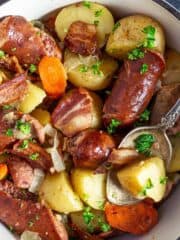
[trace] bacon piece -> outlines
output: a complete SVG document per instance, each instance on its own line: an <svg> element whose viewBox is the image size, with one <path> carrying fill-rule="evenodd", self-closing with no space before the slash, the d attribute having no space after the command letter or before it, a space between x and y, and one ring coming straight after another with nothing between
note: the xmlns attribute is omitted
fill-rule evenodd
<svg viewBox="0 0 180 240"><path fill-rule="evenodd" d="M24 158L29 164L32 168L39 168L45 171L50 171L50 169L52 166L52 161L50 156L51 155L47 153L44 148L41 147L37 144L29 142L27 148L23 149L20 147L22 143L22 141L18 141L13 147L13 149L7 150L11 153L17 156ZM33 159L33 154L35 154L35 156Z"/></svg>
<svg viewBox="0 0 180 240"><path fill-rule="evenodd" d="M54 40L51 36L44 32L36 28L24 18L20 16L6 16L0 23L0 48L10 55L16 56L21 64L29 65L30 64L38 64L40 60L43 56L53 56L61 58L61 53Z"/></svg>
<svg viewBox="0 0 180 240"><path fill-rule="evenodd" d="M4 181L0 181L0 191L2 191L6 193L8 195L14 198L19 199L25 200L29 200L33 202L37 202L38 198L38 195L35 194L30 192L29 191L25 189L21 189L15 186L11 181L7 180L2 180Z"/></svg>
<svg viewBox="0 0 180 240"><path fill-rule="evenodd" d="M76 167L82 167L86 168L95 169L103 162L107 159L109 155L111 150L115 147L115 144L113 138L106 133L102 131L94 130L85 130L79 134L74 137L67 140L67 147L66 151L70 153L73 157L73 160Z"/></svg>
<svg viewBox="0 0 180 240"><path fill-rule="evenodd" d="M0 106L6 105L7 104L11 104L20 101L24 96L27 92L28 86L26 80L27 75L25 74L21 74L13 79L6 82L0 85Z"/></svg>
<svg viewBox="0 0 180 240"><path fill-rule="evenodd" d="M7 147L11 144L15 142L16 139L14 137L10 137L5 135L1 135L0 133L0 153L3 153Z"/></svg>
<svg viewBox="0 0 180 240"><path fill-rule="evenodd" d="M102 104L101 103L99 99L97 101L97 95L96 97L86 90L82 88L77 88L79 89L74 89L68 92L59 102L52 114L52 122L54 126L58 129L62 131L63 134L69 137L70 137L88 128L97 128L99 124L97 120L100 114L97 110L97 106Z"/></svg>
<svg viewBox="0 0 180 240"><path fill-rule="evenodd" d="M152 109L150 122L153 125L160 123L162 117L166 115L166 114L170 109L176 102L180 97L180 84L171 84L169 85L163 86L159 92L158 92L156 97L155 102Z"/></svg>
<svg viewBox="0 0 180 240"><path fill-rule="evenodd" d="M113 87L111 94L107 99L103 108L104 116L103 116L105 124L110 123L112 119L116 119L122 122L121 126L130 124L137 120L142 112L143 112L149 103L154 93L157 82L159 78L163 72L165 65L163 57L158 53L146 51L143 58L135 60L126 60L121 68L119 73L118 78ZM141 74L140 71L143 64L147 64L148 68L147 72Z"/></svg>
<svg viewBox="0 0 180 240"><path fill-rule="evenodd" d="M34 176L33 172L33 168L26 162L23 160L19 158L14 156L9 156L6 161L8 165L8 168L14 183L16 187L20 188L27 189L30 187L33 180L33 176Z"/></svg>
<svg viewBox="0 0 180 240"><path fill-rule="evenodd" d="M89 55L93 55L97 54L98 50L97 32L94 24L90 24L80 21L76 21L71 24L68 30L68 32L64 40L65 46L70 49L73 53L75 53L87 56Z"/></svg>
<svg viewBox="0 0 180 240"><path fill-rule="evenodd" d="M18 59L16 58L18 57L12 56L6 56L8 55L4 56L6 57L0 58L0 68L4 68L10 71L15 73L19 73L19 74L24 72L24 71L19 63Z"/></svg>
<svg viewBox="0 0 180 240"><path fill-rule="evenodd" d="M61 222L57 222L51 210L44 206L39 203L34 203L30 201L25 201L17 199L14 199L5 193L0 190L0 221L1 221L8 226L11 226L17 234L20 234L27 230L39 233L39 236L44 240L68 240L68 236L64 226Z"/></svg>

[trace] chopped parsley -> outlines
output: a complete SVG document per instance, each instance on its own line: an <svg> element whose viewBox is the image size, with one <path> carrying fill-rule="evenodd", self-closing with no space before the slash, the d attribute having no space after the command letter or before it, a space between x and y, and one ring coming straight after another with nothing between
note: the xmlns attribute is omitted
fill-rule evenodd
<svg viewBox="0 0 180 240"><path fill-rule="evenodd" d="M13 136L13 129L9 128L8 130L7 128L6 135L10 137Z"/></svg>
<svg viewBox="0 0 180 240"><path fill-rule="evenodd" d="M142 114L141 114L139 119L141 122L148 121L150 117L150 111L147 109L146 108Z"/></svg>
<svg viewBox="0 0 180 240"><path fill-rule="evenodd" d="M29 69L30 73L32 73L36 72L37 68L36 65L32 64L31 63Z"/></svg>
<svg viewBox="0 0 180 240"><path fill-rule="evenodd" d="M108 127L107 128L108 133L110 134L114 134L119 126L121 125L121 121L114 119L112 119Z"/></svg>
<svg viewBox="0 0 180 240"><path fill-rule="evenodd" d="M39 153L34 153L30 155L29 158L34 161L36 161L39 157Z"/></svg>
<svg viewBox="0 0 180 240"><path fill-rule="evenodd" d="M147 194L147 190L153 188L154 186L152 182L151 178L148 178L146 183L142 190L141 190L140 194L146 196Z"/></svg>
<svg viewBox="0 0 180 240"><path fill-rule="evenodd" d="M95 26L98 26L99 22L99 20L95 20L94 23Z"/></svg>
<svg viewBox="0 0 180 240"><path fill-rule="evenodd" d="M147 72L148 70L148 65L144 63L141 65L140 72L140 74L143 74Z"/></svg>
<svg viewBox="0 0 180 240"><path fill-rule="evenodd" d="M129 54L128 52L128 59L131 60L136 60L140 58L143 58L144 56L144 52L139 48L135 48L137 49L133 49Z"/></svg>
<svg viewBox="0 0 180 240"><path fill-rule="evenodd" d="M168 177L161 177L160 180L160 184L166 184L168 180Z"/></svg>
<svg viewBox="0 0 180 240"><path fill-rule="evenodd" d="M87 66L83 64L80 68L79 71L83 73L88 71L88 66Z"/></svg>
<svg viewBox="0 0 180 240"><path fill-rule="evenodd" d="M5 56L5 52L1 50L0 51L0 58L3 58Z"/></svg>
<svg viewBox="0 0 180 240"><path fill-rule="evenodd" d="M111 228L109 224L105 222L100 218L99 217L98 222L99 226L102 232L107 232L111 230Z"/></svg>
<svg viewBox="0 0 180 240"><path fill-rule="evenodd" d="M94 226L93 228L92 222L95 217L95 215L91 212L91 208L89 207L85 207L83 213L83 219L85 223L87 225L87 229L91 234L94 230Z"/></svg>
<svg viewBox="0 0 180 240"><path fill-rule="evenodd" d="M116 22L114 26L113 27L112 32L115 32L120 26L120 22Z"/></svg>
<svg viewBox="0 0 180 240"><path fill-rule="evenodd" d="M24 134L30 134L31 128L30 123L21 121L22 120L18 120L16 124L17 129L19 130Z"/></svg>
<svg viewBox="0 0 180 240"><path fill-rule="evenodd" d="M102 15L103 11L103 9L101 9L96 11L95 12L95 17L98 17Z"/></svg>
<svg viewBox="0 0 180 240"><path fill-rule="evenodd" d="M91 8L91 2L89 1L83 1L83 6L88 7L86 8Z"/></svg>
<svg viewBox="0 0 180 240"><path fill-rule="evenodd" d="M13 108L11 105L4 105L3 108L3 110L9 110Z"/></svg>
<svg viewBox="0 0 180 240"><path fill-rule="evenodd" d="M103 74L103 73L100 69L100 65L101 67L102 62L98 61L96 63L91 66L92 72L93 70L94 75L98 75L102 76Z"/></svg>
<svg viewBox="0 0 180 240"><path fill-rule="evenodd" d="M29 140L25 139L26 140L23 140L20 146L18 147L22 149L27 149L28 148Z"/></svg>
<svg viewBox="0 0 180 240"><path fill-rule="evenodd" d="M147 156L150 156L151 152L151 150L150 150L153 144L156 140L154 136L151 134L142 134L138 136L134 141L136 150L137 150L137 152L141 153Z"/></svg>
<svg viewBox="0 0 180 240"><path fill-rule="evenodd" d="M104 210L104 201L98 201L97 204L98 204L98 208L101 210Z"/></svg>
<svg viewBox="0 0 180 240"><path fill-rule="evenodd" d="M146 35L146 38L143 44L143 47L152 48L154 47L155 38L155 34L156 30L153 26L150 25L148 26L143 29L143 33L147 34Z"/></svg>

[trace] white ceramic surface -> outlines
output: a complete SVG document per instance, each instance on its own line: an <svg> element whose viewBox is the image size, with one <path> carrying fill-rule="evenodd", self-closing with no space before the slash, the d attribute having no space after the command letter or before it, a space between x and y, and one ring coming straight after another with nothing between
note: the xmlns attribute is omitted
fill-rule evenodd
<svg viewBox="0 0 180 240"><path fill-rule="evenodd" d="M125 15L137 13L141 13L149 15L159 20L165 29L167 41L169 46L176 49L180 52L180 22L171 14L165 9L160 6L156 3L149 0L98 0L96 1L104 4L110 7L115 14L115 15L120 17ZM125 236L116 238L116 240L120 239L121 240L177 240L180 235L180 189L178 186L173 194L161 207L160 212L160 220L158 225L148 234L144 236L140 237ZM38 18L51 11L55 9L74 2L77 2L77 0L12 0L0 7L0 17L7 15L13 14L25 16L28 20ZM14 240L14 237L0 224L0 240Z"/></svg>

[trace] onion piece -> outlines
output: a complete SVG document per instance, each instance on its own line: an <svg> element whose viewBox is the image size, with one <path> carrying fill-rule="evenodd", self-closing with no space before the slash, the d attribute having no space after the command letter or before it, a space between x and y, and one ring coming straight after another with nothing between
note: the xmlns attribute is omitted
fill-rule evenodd
<svg viewBox="0 0 180 240"><path fill-rule="evenodd" d="M28 191L34 193L38 192L39 189L43 181L45 176L44 172L40 169L34 169L34 175L31 185L28 190L30 190Z"/></svg>
<svg viewBox="0 0 180 240"><path fill-rule="evenodd" d="M24 231L21 235L20 240L41 240L41 239L38 233L29 231Z"/></svg>
<svg viewBox="0 0 180 240"><path fill-rule="evenodd" d="M52 145L54 145L50 148L47 148L46 150L51 156L53 164L55 171L59 172L65 170L65 166L64 162L63 157L58 150L59 144L60 144L59 137L57 130L53 128L50 124L47 124L44 128L45 134L52 138Z"/></svg>

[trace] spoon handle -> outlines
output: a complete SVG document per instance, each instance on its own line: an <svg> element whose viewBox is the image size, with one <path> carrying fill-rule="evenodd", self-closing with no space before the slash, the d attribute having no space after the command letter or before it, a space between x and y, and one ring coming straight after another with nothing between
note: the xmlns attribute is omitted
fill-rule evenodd
<svg viewBox="0 0 180 240"><path fill-rule="evenodd" d="M174 125L180 116L180 99L177 100L177 101L170 110L165 116L166 117L162 117L161 122L159 125L159 127L164 128L162 129L166 130L174 126Z"/></svg>

